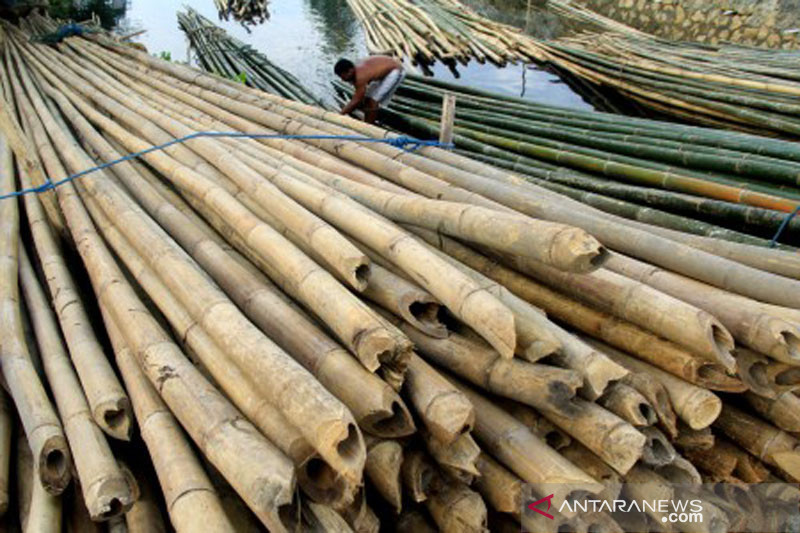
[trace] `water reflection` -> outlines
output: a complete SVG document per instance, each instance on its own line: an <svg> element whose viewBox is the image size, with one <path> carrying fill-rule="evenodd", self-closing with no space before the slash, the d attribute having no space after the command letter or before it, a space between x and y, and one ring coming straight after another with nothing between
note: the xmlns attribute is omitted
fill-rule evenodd
<svg viewBox="0 0 800 533"><path fill-rule="evenodd" d="M331 82L333 78L332 66L339 57L360 58L368 54L362 29L345 0L269 0L270 19L261 25L250 28L250 34L234 21L219 21L213 0L85 0L98 8L102 19L113 6L122 10L113 16L118 18L124 14L118 25L122 34L142 29L148 31L134 40L143 43L152 54L168 53L172 60L189 61L186 39L178 27L175 13L185 5L189 5L234 36L265 53L271 61L294 74L314 93L330 104L334 103ZM443 79L556 105L588 109L592 108L555 74L519 64L500 69L488 64L482 65L472 60L468 66L457 66L457 76L439 62L431 68L432 75ZM520 28L532 35L542 38L555 37L570 29L557 17L538 6L544 0L463 0L471 7L485 16Z"/></svg>

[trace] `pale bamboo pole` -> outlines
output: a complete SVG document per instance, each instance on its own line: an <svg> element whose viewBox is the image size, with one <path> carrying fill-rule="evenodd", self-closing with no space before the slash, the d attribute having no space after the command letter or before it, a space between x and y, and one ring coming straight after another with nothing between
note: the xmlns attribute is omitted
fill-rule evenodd
<svg viewBox="0 0 800 533"><path fill-rule="evenodd" d="M202 175L178 163L166 154L154 152L144 158L173 182L193 196L201 199L205 210L231 222L242 242L252 249L261 260L259 263L282 288L312 309L331 327L340 339L370 367L377 367L378 354L394 351L396 340L378 323L363 336L364 325L376 322L376 317L328 273L313 262L273 229L259 220L225 191ZM148 148L148 144L129 134L126 130L97 112L74 93L33 56L23 49L27 59L31 60L39 72L60 90L45 87L49 94L61 105L66 97L86 116L113 136L129 150L138 151ZM320 300L319 294L326 294L324 301Z"/></svg>
<svg viewBox="0 0 800 533"><path fill-rule="evenodd" d="M752 392L746 391L745 397L752 408L767 420L771 422L784 431L796 433L800 432L800 399L794 392L782 392L777 398L773 399L764 398Z"/></svg>
<svg viewBox="0 0 800 533"><path fill-rule="evenodd" d="M797 310L775 308L766 310L760 303L672 272L625 257L613 253L606 265L608 269L646 284L707 311L717 317L740 343L777 360L792 364L800 364L800 323L795 315Z"/></svg>
<svg viewBox="0 0 800 533"><path fill-rule="evenodd" d="M0 365L5 383L24 428L35 462L38 466L36 470L45 489L52 494L60 494L69 483L71 459L67 443L60 422L32 363L23 335L18 284L19 217L17 199L0 200L0 218L2 225L0 232L0 306L0 323L4 324L5 333L0 341ZM0 191L8 193L16 190L12 155L8 140L8 134L16 136L16 146L28 153L32 152L12 115L8 104L4 102L0 110L0 168Z"/></svg>
<svg viewBox="0 0 800 533"><path fill-rule="evenodd" d="M113 437L125 440L129 437L131 418L130 407L126 396L92 328L84 305L80 297L72 274L67 266L66 261L45 216L41 204L35 195L26 195L24 199L27 217L33 240L66 343L94 419L105 432ZM48 155L43 157L50 175L65 176L66 172L49 144L41 141L44 132L39 121L28 118L33 110L17 76L12 81L18 104L26 117L26 122L38 151ZM33 183L29 175L21 175L22 187L31 187Z"/></svg>
<svg viewBox="0 0 800 533"><path fill-rule="evenodd" d="M650 426L656 423L657 417L656 413L646 398L642 395L634 388L626 384L620 382L616 382L609 387L604 396L598 399L598 403L608 410L630 423L635 427L645 427Z"/></svg>
<svg viewBox="0 0 800 533"><path fill-rule="evenodd" d="M475 416L474 409L471 403L464 394L451 384L433 368L416 354L412 354L409 363L405 385L404 386L418 415L429 432L438 439L446 444L451 443L464 433L469 431L473 428Z"/></svg>
<svg viewBox="0 0 800 533"><path fill-rule="evenodd" d="M189 444L180 426L140 368L133 354L113 321L108 317L106 321L106 327L113 345L117 363L130 396L142 436L154 465L158 477L172 525L179 533L201 530L215 532L229 531L233 528L223 509L217 494Z"/></svg>
<svg viewBox="0 0 800 533"><path fill-rule="evenodd" d="M371 209L397 222L419 226L511 254L536 259L560 270L571 272L588 272L600 266L605 258L605 251L591 236L582 230L472 205L434 200L389 192L345 178L325 175L324 183L350 196Z"/></svg>
<svg viewBox="0 0 800 533"><path fill-rule="evenodd" d="M348 197L330 189L322 190L317 186L290 179L284 175L276 175L274 181L284 192L341 229L353 235L391 259L462 319L469 323L506 356L511 357L514 346L513 318L505 307L491 296L475 288L470 280L424 252L415 240L406 236L392 224L368 211ZM233 120L232 114L221 110L215 112L216 107L207 104L203 107L212 115L225 121ZM421 263L427 266L424 276L418 273ZM434 283L430 280L448 279L448 283ZM238 113L243 117L248 117L247 113ZM185 100L189 94L182 94Z"/></svg>
<svg viewBox="0 0 800 533"><path fill-rule="evenodd" d="M19 431L16 446L17 455L16 460L17 497L19 504L18 515L20 520L21 532L26 533L60 533L62 528L62 497L50 494L45 489L39 480L41 476L37 471L38 466L35 461L23 431Z"/></svg>
<svg viewBox="0 0 800 533"><path fill-rule="evenodd" d="M120 470L104 435L92 417L84 394L71 363L57 325L57 321L25 251L20 248L20 277L22 289L35 333L46 375L62 420L85 501L91 517L94 521L104 521L127 512L134 501L126 478Z"/></svg>
<svg viewBox="0 0 800 533"><path fill-rule="evenodd" d="M253 169L233 156L213 139L196 138L186 142L189 148L232 180L259 205L274 217L282 221L321 255L329 266L337 271L354 289L361 290L367 281L360 274L369 267L367 259L340 234L321 220L301 207ZM95 91L85 95L105 108L122 123L139 128L143 120L162 130L160 139L150 138L155 142L165 142L171 138L184 137L197 132L159 112L142 99L134 96L132 89L103 74L94 63L78 62L67 54L60 54L60 58L72 72L80 73L84 83L89 82L111 100L105 98ZM65 80L70 81L77 90L75 79L66 76Z"/></svg>
<svg viewBox="0 0 800 533"><path fill-rule="evenodd" d="M550 447L558 451L570 445L573 439L534 409L524 404L511 400L497 399L497 405L524 425L535 435L545 442Z"/></svg>
<svg viewBox="0 0 800 533"><path fill-rule="evenodd" d="M380 379L367 371L348 353L320 330L303 311L280 292L268 279L243 257L229 247L225 241L217 236L216 232L194 213L191 207L143 167L134 165L139 175L126 176L127 187L159 221L162 226L173 228L175 237L182 238L186 249L201 251L194 256L203 262L214 257L219 258L215 245L226 252L235 262L231 263L224 255L220 258L225 262L215 268L227 274L218 278L228 294L238 298L237 303L268 334L319 379L322 384L349 407L361 427L379 436L394 437L410 434L414 429L410 414L400 397ZM105 145L92 134L93 130L81 128L80 116L75 116L73 123L96 150L109 161L120 157L119 150L111 145ZM241 283L243 279L255 279L252 283ZM287 317L276 323L276 315ZM224 281L238 277L235 281Z"/></svg>
<svg viewBox="0 0 800 533"><path fill-rule="evenodd" d="M401 478L406 492L413 502L420 503L425 501L438 484L439 480L439 473L434 463L425 452L417 449L410 449L405 452L401 469Z"/></svg>
<svg viewBox="0 0 800 533"><path fill-rule="evenodd" d="M380 495L392 506L398 515L402 509L402 492L401 471L404 453L402 445L394 440L383 440L368 436L365 438L367 445L367 460L365 466L365 473L367 477L375 487Z"/></svg>
<svg viewBox="0 0 800 533"><path fill-rule="evenodd" d="M187 313L117 231L110 226L110 222L92 200L87 199L84 203L94 218L96 225L117 255L152 300L159 307L178 335L197 357L216 383L259 431L292 460L296 467L299 485L313 498L321 503L336 504L345 504L352 500L356 483L350 480L351 472L338 473L319 457L316 451L297 428L292 425L264 396L238 368L231 363L204 331Z"/></svg>
<svg viewBox="0 0 800 533"><path fill-rule="evenodd" d="M9 506L9 476L12 453L12 413L8 398L4 390L0 395L0 517L4 516L8 510Z"/></svg>
<svg viewBox="0 0 800 533"><path fill-rule="evenodd" d="M570 403L582 383L581 377L577 372L552 366L526 362L516 359L506 360L475 334L465 330L463 335L452 331L446 339L437 339L426 335L407 324L398 323L399 327L406 333L426 359L484 389L494 393L532 406L541 410L545 409L568 412Z"/></svg>
<svg viewBox="0 0 800 533"><path fill-rule="evenodd" d="M487 509L481 496L463 484L447 483L437 490L424 503L441 533L481 533L486 531L487 521Z"/></svg>
<svg viewBox="0 0 800 533"><path fill-rule="evenodd" d="M795 480L800 480L800 441L770 424L726 404L719 417L714 423L714 427L722 432L753 455L768 464L785 472Z"/></svg>
<svg viewBox="0 0 800 533"><path fill-rule="evenodd" d="M581 392L587 398L593 400L600 397L610 382L621 378L627 373L625 369L612 361L602 353L595 350L561 328L545 320L545 326L561 345L561 350L550 358L557 364L581 373L584 383ZM500 281L503 286L514 287L504 279L493 276L499 267L496 263L453 240L426 230L419 229L414 231L433 246L439 248L443 254L450 256L450 260L462 261L468 266L478 271L481 280L484 276ZM512 294L504 288L501 295L502 301L518 312L529 311L525 316L532 320L546 317L535 312L530 312L533 308L521 298ZM516 273L518 279L528 279ZM515 271L504 269L508 274Z"/></svg>
<svg viewBox="0 0 800 533"><path fill-rule="evenodd" d="M722 407L722 402L718 397L706 389L698 387L660 370L653 366L596 341L586 338L587 342L596 345L613 359L633 371L642 372L650 375L661 383L669 394L674 409L677 415L693 429L701 429L710 425L718 416Z"/></svg>
<svg viewBox="0 0 800 533"><path fill-rule="evenodd" d="M558 271L544 264L514 257L504 258L518 270L533 276L555 289L600 310L611 314L669 340L706 359L721 364L731 372L735 369L735 361L731 353L734 346L733 337L715 317L704 311L637 281L605 269L586 274L572 274Z"/></svg>
<svg viewBox="0 0 800 533"><path fill-rule="evenodd" d="M354 422L344 406L327 392L313 377L262 333L239 312L221 291L210 283L206 275L178 249L176 244L167 238L145 214L110 181L87 176L81 184L106 212L113 213L116 226L162 278L172 291L177 291L179 299L193 316L201 318L204 328L240 366L252 373L251 378L275 385L262 389L270 396L269 400L291 419L303 411L304 423L298 427L326 460L341 471L359 472L355 477L359 479L365 457L360 435ZM54 128L54 140L64 148L63 152L73 168L77 169L91 166L91 160L80 150L71 147L65 133ZM39 102L38 109L44 121L53 120L46 108ZM306 393L300 396L289 397L288 391L302 386ZM314 420L326 426L323 430ZM287 388L286 383L294 383Z"/></svg>
<svg viewBox="0 0 800 533"><path fill-rule="evenodd" d="M134 503L124 518L129 533L168 533L159 504L160 498L147 478L142 471L137 469L137 474L134 474L129 465L121 464L120 467L127 477L133 489ZM149 461L149 459L145 454L138 457Z"/></svg>
<svg viewBox="0 0 800 533"><path fill-rule="evenodd" d="M603 486L565 459L532 433L520 422L466 385L459 385L459 389L468 397L475 407L476 415L476 423L473 433L481 444L483 449L532 486L534 491L538 494L544 491L553 492L559 501L577 490L597 494Z"/></svg>
<svg viewBox="0 0 800 533"><path fill-rule="evenodd" d="M774 399L781 393L800 389L800 367L778 362L759 353L743 348L738 348L735 352L739 369L739 374L749 389L763 397Z"/></svg>

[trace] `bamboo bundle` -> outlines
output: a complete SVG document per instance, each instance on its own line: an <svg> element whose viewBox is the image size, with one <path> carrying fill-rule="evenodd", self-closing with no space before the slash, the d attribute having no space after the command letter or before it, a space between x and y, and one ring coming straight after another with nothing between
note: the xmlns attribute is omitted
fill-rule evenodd
<svg viewBox="0 0 800 533"><path fill-rule="evenodd" d="M601 213L480 162L427 146L411 154L393 146L320 136L389 136L386 132L316 108L120 47L99 35L70 39L49 49L29 42L26 34L3 22L2 82L24 129L18 134L44 168L27 183L36 186L105 162L111 166L55 188L58 211L81 262L64 261L57 288L87 270L104 322L85 322L111 338L118 367L176 530L274 530L376 531L394 521L403 527L481 530L496 526L619 531L616 522L595 512L542 523L522 506L542 496L620 498L620 482L638 477L665 483L738 482L766 475L796 479L796 389L800 382L792 332L800 325L796 282L773 271L792 272L796 262L776 251L755 259L751 249L659 233ZM58 234L40 199L30 197L24 221L35 230L16 240L43 260L59 252ZM150 152L137 161L115 162L127 152L206 130L226 133L307 135L315 138L204 138ZM50 315L50 326L61 326L65 344L42 355L46 366L55 354L73 354L65 326ZM33 308L29 343L44 345L40 309ZM726 459L715 467L701 454L725 446ZM45 371L41 381L56 392L63 379ZM72 390L87 388L76 364ZM74 421L61 412L69 436ZM93 502L79 494L81 511Z"/></svg>
<svg viewBox="0 0 800 533"><path fill-rule="evenodd" d="M386 123L408 133L424 136L438 136L438 119L444 92L457 96L454 143L458 152L515 172L531 182L593 206L608 213L678 231L763 247L776 231L800 199L794 188L800 155L792 143L752 135L725 133L706 128L675 125L666 126L661 122L556 107L427 78L409 75L381 117ZM800 222L792 220L782 234L782 242L792 242ZM337 84L337 92L348 90Z"/></svg>
<svg viewBox="0 0 800 533"><path fill-rule="evenodd" d="M246 29L248 25L257 25L269 19L268 4L268 0L214 0L216 6L221 20L227 20L231 17L242 24Z"/></svg>
<svg viewBox="0 0 800 533"><path fill-rule="evenodd" d="M488 61L500 66L530 59L535 51L533 39L525 35L517 29L482 17L458 0L439 0L422 2L413 0L348 0L348 4L364 28L370 53L391 54L400 57L407 57L415 64L430 65L437 59L452 65L457 61L466 64L472 57L481 63Z"/></svg>
<svg viewBox="0 0 800 533"><path fill-rule="evenodd" d="M249 86L288 98L311 104L320 105L320 100L312 94L290 73L272 63L266 56L242 42L236 39L191 8L187 8L185 12L178 12L179 26L187 36L201 66L208 71L235 80L241 80Z"/></svg>

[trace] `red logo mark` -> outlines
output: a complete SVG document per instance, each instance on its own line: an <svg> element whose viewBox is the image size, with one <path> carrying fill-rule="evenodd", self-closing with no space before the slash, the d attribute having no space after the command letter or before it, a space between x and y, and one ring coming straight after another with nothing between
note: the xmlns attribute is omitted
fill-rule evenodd
<svg viewBox="0 0 800 533"><path fill-rule="evenodd" d="M552 495L547 496L536 501L528 505L529 509L538 513L552 520L554 519L554 516L539 509L535 506L547 500L547 510L549 510L551 506L551 501L555 494L550 494Z"/></svg>

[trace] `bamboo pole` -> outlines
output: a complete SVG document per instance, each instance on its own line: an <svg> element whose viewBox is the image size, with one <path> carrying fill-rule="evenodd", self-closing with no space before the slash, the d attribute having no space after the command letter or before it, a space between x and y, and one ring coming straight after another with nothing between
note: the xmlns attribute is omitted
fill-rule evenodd
<svg viewBox="0 0 800 533"><path fill-rule="evenodd" d="M777 398L773 399L764 398L748 390L745 394L745 398L752 408L766 420L771 422L784 431L796 433L800 432L800 399L792 392L782 392Z"/></svg>
<svg viewBox="0 0 800 533"><path fill-rule="evenodd" d="M512 514L519 514L524 505L530 498L529 491L522 480L510 472L487 454L482 452L477 459L476 466L481 475L476 478L474 487L495 511Z"/></svg>
<svg viewBox="0 0 800 533"><path fill-rule="evenodd" d="M779 394L800 389L800 369L796 366L778 362L756 352L744 348L740 348L735 351L739 368L739 374L746 385L755 393L766 398L775 399Z"/></svg>
<svg viewBox="0 0 800 533"><path fill-rule="evenodd" d="M126 526L129 533L166 533L167 529L159 505L158 496L154 491L149 479L141 471L137 470L138 475L133 472L129 466L122 464L121 468L127 477L133 488L134 503L124 517Z"/></svg>
<svg viewBox="0 0 800 533"><path fill-rule="evenodd" d="M80 480L84 499L92 520L105 521L127 512L134 501L127 480L120 470L104 435L91 416L89 407L69 358L55 318L25 250L20 248L20 278L23 293L35 332L45 372L61 416L77 474Z"/></svg>
<svg viewBox="0 0 800 533"><path fill-rule="evenodd" d="M42 485L50 494L60 494L69 483L71 457L61 425L32 363L23 337L18 286L18 274L19 218L17 202L12 199L0 201L0 218L3 222L0 236L0 322L5 324L6 332L0 345L0 365L6 386L13 401L27 436ZM0 136L0 175L3 179L0 188L4 194L16 190L11 150L8 141L9 132L17 137L19 147L30 152L23 142L23 137L8 105L4 103L0 112L0 124L4 135Z"/></svg>
<svg viewBox="0 0 800 533"><path fill-rule="evenodd" d="M26 441L23 431L20 430L16 444L17 456L16 466L17 490L19 506L18 513L21 529L24 533L57 533L61 531L62 521L62 497L47 492L40 481L41 475L37 472L38 466L33 457L30 446Z"/></svg>
<svg viewBox="0 0 800 533"><path fill-rule="evenodd" d="M656 413L645 397L638 392L635 388L623 383L617 382L612 385L598 401L604 408L612 412L629 423L636 427L646 427L655 424L657 417Z"/></svg>
<svg viewBox="0 0 800 533"><path fill-rule="evenodd" d="M713 479L725 481L735 477L747 483L759 483L766 480L769 472L766 466L759 460L724 438L717 437L713 447L705 450L686 451L687 457L696 465Z"/></svg>
<svg viewBox="0 0 800 533"><path fill-rule="evenodd" d="M404 455L401 473L403 485L408 495L414 502L419 503L424 502L438 483L439 475L435 466L424 451L416 449L412 449L407 451Z"/></svg>
<svg viewBox="0 0 800 533"><path fill-rule="evenodd" d="M485 531L487 523L487 512L485 504L480 495L470 489L466 485L458 484L446 484L441 489L434 492L425 502L427 508L438 528L443 533L454 533L465 532L476 533Z"/></svg>
<svg viewBox="0 0 800 533"><path fill-rule="evenodd" d="M430 454L435 460L440 468L451 477L462 482L467 485L471 485L475 477L480 474L475 464L480 453L480 449L470 434L465 432L451 443L445 444L428 433L423 431L421 435Z"/></svg>
<svg viewBox="0 0 800 533"><path fill-rule="evenodd" d="M367 460L365 466L365 473L382 497L391 504L396 513L400 515L402 508L402 493L401 468L404 460L403 447L395 440L384 440L367 437Z"/></svg>
<svg viewBox="0 0 800 533"><path fill-rule="evenodd" d="M131 414L127 398L102 349L91 326L85 307L79 295L77 286L59 246L43 212L41 203L33 195L25 195L24 200L27 217L34 243L68 349L95 421L107 434L120 439L128 439ZM24 93L19 79L15 77L12 81L18 105L24 112L25 119L38 151L48 154L42 158L50 174L64 176L66 172L49 144L38 140L45 134L39 122L28 117L33 113L28 98ZM20 175L22 187L30 187L34 184L29 175Z"/></svg>
<svg viewBox="0 0 800 533"><path fill-rule="evenodd" d="M9 508L10 470L12 454L12 414L8 397L4 391L0 395L0 517L5 516Z"/></svg>
<svg viewBox="0 0 800 533"><path fill-rule="evenodd" d="M502 409L524 425L534 434L542 440L550 447L558 451L570 445L572 441L571 437L560 429L534 409L524 404L514 401L500 399L498 404Z"/></svg>

